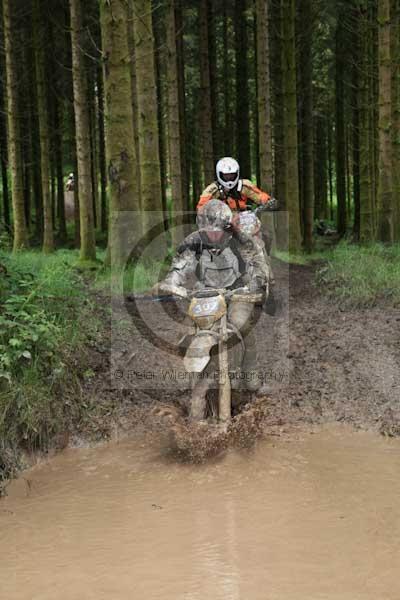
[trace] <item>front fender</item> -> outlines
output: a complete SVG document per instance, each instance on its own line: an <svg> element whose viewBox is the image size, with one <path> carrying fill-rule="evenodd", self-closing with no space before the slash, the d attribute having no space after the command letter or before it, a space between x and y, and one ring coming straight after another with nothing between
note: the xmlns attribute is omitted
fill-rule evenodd
<svg viewBox="0 0 400 600"><path fill-rule="evenodd" d="M195 335L188 347L184 359L184 365L187 372L201 373L207 366L210 360L210 353L213 346L218 343L218 336L210 332L203 331Z"/></svg>

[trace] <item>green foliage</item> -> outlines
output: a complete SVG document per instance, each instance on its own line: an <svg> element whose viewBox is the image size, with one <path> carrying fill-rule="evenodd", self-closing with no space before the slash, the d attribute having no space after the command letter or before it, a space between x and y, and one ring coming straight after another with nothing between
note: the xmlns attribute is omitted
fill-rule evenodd
<svg viewBox="0 0 400 600"><path fill-rule="evenodd" d="M55 434L67 426L68 422L82 410L79 406L66 405L66 391L81 374L72 372L70 359L81 349L98 326L89 294L82 278L74 267L78 257L77 251L61 251L48 257L36 252L23 252L13 255L0 252L0 340L0 479L12 474L14 466L11 456L18 457L18 448L22 446L45 448Z"/></svg>
<svg viewBox="0 0 400 600"><path fill-rule="evenodd" d="M150 290L154 284L158 282L166 274L167 266L165 263L157 261L149 261L145 262L141 262L134 266L128 265L122 272L120 271L108 268L99 272L96 278L95 285L100 290L118 294L122 293L126 294L143 293Z"/></svg>
<svg viewBox="0 0 400 600"><path fill-rule="evenodd" d="M26 367L36 363L38 369L57 363L56 350L63 335L70 305L77 293L76 280L72 271L67 269L69 263L65 259L66 253L61 253L55 257L47 258L40 254L30 253L21 253L16 256L10 257L0 254L0 259L6 268L8 273L3 273L0 282L0 302L1 306L0 325L0 380L12 382L19 378Z"/></svg>

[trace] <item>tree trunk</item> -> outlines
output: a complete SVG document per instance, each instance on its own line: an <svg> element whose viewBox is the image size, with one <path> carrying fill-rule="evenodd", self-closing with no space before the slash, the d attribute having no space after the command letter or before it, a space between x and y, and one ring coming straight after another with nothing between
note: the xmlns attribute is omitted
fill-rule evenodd
<svg viewBox="0 0 400 600"><path fill-rule="evenodd" d="M236 112L237 134L237 152L242 176L248 178L252 178L251 159L250 130L249 124L250 118L249 110L248 69L248 36L246 16L247 0L235 0L235 43L236 65Z"/></svg>
<svg viewBox="0 0 400 600"><path fill-rule="evenodd" d="M95 77L92 72L90 77L89 110L90 134L90 151L91 173L92 199L94 230L96 230L98 223L98 176L97 143L97 110L95 92Z"/></svg>
<svg viewBox="0 0 400 600"><path fill-rule="evenodd" d="M213 0L207 0L208 19L209 61L210 85L211 109L213 148L213 163L215 164L221 156L219 152L220 139L220 135L218 113L218 87L217 64L217 42L216 19L215 8Z"/></svg>
<svg viewBox="0 0 400 600"><path fill-rule="evenodd" d="M271 50L272 56L271 71L271 75L273 98L273 126L274 148L274 174L273 185L274 193L279 200L282 212L286 209L286 191L285 187L286 175L286 167L284 141L284 116L283 93L283 82L282 63L283 50L282 27L283 23L282 14L282 2L280 0L272 2L271 9L271 31L272 41Z"/></svg>
<svg viewBox="0 0 400 600"><path fill-rule="evenodd" d="M215 180L214 155L212 129L212 116L211 95L210 76L209 53L208 11L207 0L199 0L199 19L200 41L200 99L202 147L204 174L206 185Z"/></svg>
<svg viewBox="0 0 400 600"><path fill-rule="evenodd" d="M393 144L392 157L393 189L394 219L394 237L395 241L400 241L400 4L399 0L392 0L391 31L391 57L392 79L392 146Z"/></svg>
<svg viewBox="0 0 400 600"><path fill-rule="evenodd" d="M137 166L137 188L141 190L140 177L140 159L139 138L138 109L136 71L135 41L134 30L134 23L133 0L129 0L128 3L129 16L128 25L128 39L130 59L131 85L132 108L134 137L135 141L135 151ZM139 201L141 204L141 197Z"/></svg>
<svg viewBox="0 0 400 600"><path fill-rule="evenodd" d="M110 204L109 248L113 265L119 267L123 266L132 248L134 230L130 226L138 219L139 203L136 182L136 163L131 90L131 76L128 58L129 52L127 23L128 9L125 0L101 0L101 23L104 66L104 78L106 149ZM125 215L121 216L121 211L131 211Z"/></svg>
<svg viewBox="0 0 400 600"><path fill-rule="evenodd" d="M283 94L284 116L284 135L286 166L286 190L285 194L289 216L289 251L295 253L301 250L300 211L298 149L297 97L296 78L295 20L295 0L283 0Z"/></svg>
<svg viewBox="0 0 400 600"><path fill-rule="evenodd" d="M181 157L183 188L183 205L187 211L192 209L189 199L190 193L189 177L190 163L190 154L186 149L189 142L187 137L186 114L186 100L185 96L186 90L184 57L183 23L182 4L182 0L175 0L175 18L177 49L178 77L179 107L180 120L179 121L181 145Z"/></svg>
<svg viewBox="0 0 400 600"><path fill-rule="evenodd" d="M81 0L69 0L70 4L71 30L73 78L77 161L80 226L80 261L95 261L96 255L92 196L91 165L89 99L87 85L87 75L84 56L82 52L83 43L82 36L82 9Z"/></svg>
<svg viewBox="0 0 400 600"><path fill-rule="evenodd" d="M4 82L0 80L0 156L1 168L2 190L3 214L4 224L7 231L11 232L10 205L8 179L8 174L7 170L8 164L7 134L6 115L6 103L4 87ZM3 61L1 63L2 70L4 68Z"/></svg>
<svg viewBox="0 0 400 600"><path fill-rule="evenodd" d="M330 118L328 116L326 125L327 127L327 135L328 157L328 172L329 194L329 217L332 222L334 219L334 214L333 197L334 193L333 178L333 151L332 130L332 126Z"/></svg>
<svg viewBox="0 0 400 600"><path fill-rule="evenodd" d="M63 167L63 148L61 126L62 115L59 114L62 109L61 103L57 103L55 107L55 114L56 118L55 123L55 158L56 166L57 188L57 205L58 227L58 234L61 242L63 243L67 238L65 207L64 190Z"/></svg>
<svg viewBox="0 0 400 600"><path fill-rule="evenodd" d="M136 0L134 4L135 13L134 20L137 95L138 109L138 125L141 187L141 202L144 211L162 211L162 199L160 169L159 138L157 112L157 101L154 53L154 42L152 26L152 9L150 0Z"/></svg>
<svg viewBox="0 0 400 600"><path fill-rule="evenodd" d="M160 30L160 19L157 19L155 14L153 25L155 38L155 68L157 101L157 112L158 134L159 146L160 168L161 194L161 199L162 211L165 217L164 222L165 229L168 230L169 224L167 217L168 212L167 193L167 181L168 145L167 138L166 123L168 116L168 109L167 105L168 101L168 91L166 83L166 77L163 76L166 70L165 63L164 54L161 49L161 31L159 31L159 37L157 40L157 29Z"/></svg>
<svg viewBox="0 0 400 600"><path fill-rule="evenodd" d="M175 17L175 0L168 0L166 20L167 42L167 74L168 96L168 130L169 152L169 172L173 205L173 209L179 213L185 209L185 187L183 177L184 166L182 163L182 146L185 142L181 138L180 120L185 117L180 113L179 90L179 82L177 48L177 33ZM173 244L175 248L179 238L180 233L177 240L173 230Z"/></svg>
<svg viewBox="0 0 400 600"><path fill-rule="evenodd" d="M345 42L344 24L343 21L344 17L343 11L339 12L336 36L336 69L335 80L336 102L336 174L337 214L337 228L340 236L345 236L347 226L346 213L346 155L345 148L346 144L345 125L345 118L344 113L345 109L344 92L344 83L343 79L348 58L346 53Z"/></svg>
<svg viewBox="0 0 400 600"><path fill-rule="evenodd" d="M11 223L10 218L9 193L8 185L7 158L7 141L6 136L5 125L2 118L0 120L0 142L1 164L2 191L3 213L3 217L6 230L10 232L10 227Z"/></svg>
<svg viewBox="0 0 400 600"><path fill-rule="evenodd" d="M6 63L7 103L8 131L8 141L9 159L11 170L13 217L14 219L14 233L13 248L14 252L22 249L28 247L28 232L25 218L24 201L24 187L22 158L18 108L19 104L18 76L16 60L16 54L14 20L12 12L12 4L11 0L3 0L4 39Z"/></svg>
<svg viewBox="0 0 400 600"><path fill-rule="evenodd" d="M227 83L233 78L233 67L231 63L231 42L232 38L231 31L232 28L230 12L228 9L229 4L229 0L223 0L223 80L225 84L223 88L224 108L224 154L228 156L235 155L236 151L235 144L232 103L232 95L230 87Z"/></svg>
<svg viewBox="0 0 400 600"><path fill-rule="evenodd" d="M302 41L301 48L301 56L300 61L302 74L301 79L303 108L302 113L303 118L302 131L303 160L302 161L303 191L304 247L307 252L311 252L313 247L314 200L315 191L314 186L314 132L313 127L314 123L313 118L313 70L312 57L313 29L312 25L313 17L311 0L301 0L300 5L301 22L306 33Z"/></svg>
<svg viewBox="0 0 400 600"><path fill-rule="evenodd" d="M256 8L257 10L257 69L258 91L258 124L260 175L260 185L263 190L271 190L273 179L273 154L271 112L271 95L269 37L269 8L270 0L257 0Z"/></svg>
<svg viewBox="0 0 400 600"><path fill-rule="evenodd" d="M393 222L393 188L392 165L392 142L391 121L392 115L391 92L392 73L391 60L391 48L390 37L391 29L390 0L379 0L378 7L379 41L379 167L378 190L378 238L383 242L393 242L394 237Z"/></svg>
<svg viewBox="0 0 400 600"><path fill-rule="evenodd" d="M105 149L105 130L104 121L105 117L104 112L104 90L102 69L98 68L97 73L98 107L98 121L99 143L99 159L100 181L100 226L103 233L107 231L108 224L107 211L107 173Z"/></svg>
<svg viewBox="0 0 400 600"><path fill-rule="evenodd" d="M40 146L41 182L42 192L43 220L43 236L42 251L45 253L51 253L54 249L54 232L52 202L50 184L50 142L49 111L47 89L46 81L47 81L45 48L46 43L45 32L46 32L41 0L34 0L34 29L35 63L36 74L37 96L37 102L39 126Z"/></svg>

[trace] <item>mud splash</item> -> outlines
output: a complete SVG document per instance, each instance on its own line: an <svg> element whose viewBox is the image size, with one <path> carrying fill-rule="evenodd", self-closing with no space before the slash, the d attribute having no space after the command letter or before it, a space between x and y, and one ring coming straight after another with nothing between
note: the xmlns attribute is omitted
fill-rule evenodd
<svg viewBox="0 0 400 600"><path fill-rule="evenodd" d="M153 420L148 429L154 429L156 419L158 422L159 430L166 429L169 433L168 447L171 454L184 462L195 463L201 463L217 457L230 448L251 448L261 437L272 434L276 427L281 425L281 420L271 417L268 413L269 404L266 398L253 399L248 402L251 395L243 396L244 403L237 405L237 413L233 418L227 430L223 431L217 423L213 425L209 420L199 423L193 423L187 418L185 410L180 406L158 403L152 411Z"/></svg>
<svg viewBox="0 0 400 600"><path fill-rule="evenodd" d="M319 598L349 600L397 600L400 595L398 568L400 557L400 442L336 426L263 441L251 450L229 451L224 457L203 465L188 465L171 460L161 447L145 438L88 450L69 450L48 462L35 467L9 487L9 496L0 502L1 563L0 597L9 600L125 600L132 597L148 600L209 599L218 600L307 600Z"/></svg>

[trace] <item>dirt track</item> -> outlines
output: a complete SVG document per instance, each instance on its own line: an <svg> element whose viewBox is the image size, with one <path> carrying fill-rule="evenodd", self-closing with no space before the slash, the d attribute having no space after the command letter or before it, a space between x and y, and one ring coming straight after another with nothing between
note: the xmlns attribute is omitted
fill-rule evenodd
<svg viewBox="0 0 400 600"><path fill-rule="evenodd" d="M394 435L400 434L400 384L398 375L400 364L400 314L398 310L379 307L373 309L344 311L324 297L314 284L314 268L295 265L290 267L275 261L276 289L281 304L275 318L261 313L257 324L259 368L265 380L260 396L264 413L269 421L286 425L307 422L345 421L360 427L373 428ZM111 410L118 425L129 429L139 421L147 421L152 409L160 403L186 406L190 388L182 373L181 357L175 351L176 342L187 330L184 320L184 305L154 303L145 298L133 301L126 300L115 303L114 314L111 386L107 353L94 350L93 361L97 375L85 390L107 406L106 417L101 428L106 430Z"/></svg>

